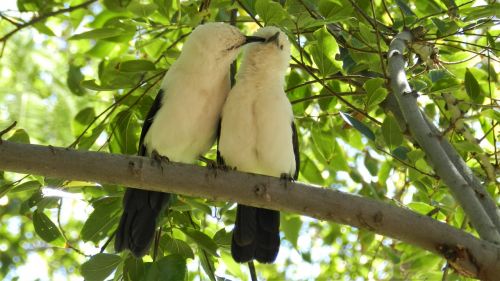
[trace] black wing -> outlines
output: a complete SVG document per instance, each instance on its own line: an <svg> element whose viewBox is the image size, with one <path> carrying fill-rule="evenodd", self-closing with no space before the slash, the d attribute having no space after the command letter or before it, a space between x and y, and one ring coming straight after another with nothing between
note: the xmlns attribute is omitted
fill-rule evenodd
<svg viewBox="0 0 500 281"><path fill-rule="evenodd" d="M295 159L295 161L296 167L295 172L292 178L295 180L297 180L300 168L300 159L299 144L297 131L295 123L292 120L292 125L291 123L292 129L292 141Z"/></svg>
<svg viewBox="0 0 500 281"><path fill-rule="evenodd" d="M147 253L153 240L158 218L169 202L170 194L130 188L127 188L124 195L123 204L124 209L121 218L116 234L115 241L115 250L119 252L125 249L129 249L136 257L141 257ZM143 125L139 142L138 155L145 156L147 151L143 142L146 135L153 122L155 116L162 104L163 95L163 90L160 90L148 113Z"/></svg>
<svg viewBox="0 0 500 281"><path fill-rule="evenodd" d="M160 108L162 104L164 93L162 89L160 89L147 115L142 128L139 142L138 153L139 156L145 156L146 154L146 148L143 143L145 137L151 126L153 122L153 120L157 112Z"/></svg>

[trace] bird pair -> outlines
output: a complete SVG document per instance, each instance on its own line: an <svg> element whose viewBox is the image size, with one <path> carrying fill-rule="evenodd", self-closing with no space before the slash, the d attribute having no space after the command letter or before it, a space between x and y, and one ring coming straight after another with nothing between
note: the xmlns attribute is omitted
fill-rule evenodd
<svg viewBox="0 0 500 281"><path fill-rule="evenodd" d="M199 157L208 151L218 137L218 162L241 171L296 179L299 169L298 143L291 106L284 92L285 74L289 64L290 44L285 34L275 27L263 27L252 36L245 36L235 27L221 23L207 23L196 28L188 38L179 57L171 66L164 78L159 92L144 122L139 143L139 155L150 156L157 154L175 162L195 163ZM145 255L151 245L160 215L168 205L171 194L128 188L124 196L124 208L115 239L115 251L128 249L137 257ZM279 212L239 204L237 212L231 247L232 257L238 262L245 262L255 259L263 263L274 262L279 250ZM230 64L236 59L241 47L249 43L243 56L236 83L231 90L229 75Z"/></svg>

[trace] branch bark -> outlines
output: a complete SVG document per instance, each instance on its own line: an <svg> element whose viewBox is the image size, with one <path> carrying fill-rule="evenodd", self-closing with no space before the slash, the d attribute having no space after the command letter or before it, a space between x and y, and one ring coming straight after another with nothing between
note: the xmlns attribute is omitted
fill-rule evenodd
<svg viewBox="0 0 500 281"><path fill-rule="evenodd" d="M407 43L412 41L412 34L407 30L397 35L391 43L388 56L388 62L392 91L398 102L402 115L415 139L425 152L435 171L449 188L468 216L481 237L491 242L500 243L500 235L499 231L500 221L495 203L484 188L452 147L450 143L443 139L438 129L427 119L418 106L417 101L418 94L413 92L407 80L404 67L405 61L403 56Z"/></svg>
<svg viewBox="0 0 500 281"><path fill-rule="evenodd" d="M286 183L276 178L233 171L213 169L190 165L174 163L160 163L149 158L93 152L85 152L48 146L22 144L3 141L0 145L0 170L35 174L64 179L93 181L103 183L123 185L136 188L209 198L213 200L236 202L252 206L296 213L323 220L331 221L369 230L390 237L415 245L446 258L457 271L466 276L488 280L497 280L500 275L500 247L489 242L478 239L471 235L436 220L393 205L325 188L299 183Z"/></svg>

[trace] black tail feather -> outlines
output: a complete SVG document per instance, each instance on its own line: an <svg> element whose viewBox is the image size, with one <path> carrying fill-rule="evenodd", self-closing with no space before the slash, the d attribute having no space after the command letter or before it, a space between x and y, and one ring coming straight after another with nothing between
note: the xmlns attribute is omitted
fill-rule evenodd
<svg viewBox="0 0 500 281"><path fill-rule="evenodd" d="M272 263L276 259L279 249L280 240L279 235L280 216L278 211L252 207L238 204L235 226L232 239L231 251L233 258L236 262L242 263L250 261L254 259L262 263Z"/></svg>
<svg viewBox="0 0 500 281"><path fill-rule="evenodd" d="M170 194L166 193L157 192L128 188L125 193L123 204L124 209L117 231L115 239L115 250L119 252L125 249L129 249L135 257L139 257L144 256L147 252L154 238L156 228L157 218L167 205L170 198Z"/></svg>

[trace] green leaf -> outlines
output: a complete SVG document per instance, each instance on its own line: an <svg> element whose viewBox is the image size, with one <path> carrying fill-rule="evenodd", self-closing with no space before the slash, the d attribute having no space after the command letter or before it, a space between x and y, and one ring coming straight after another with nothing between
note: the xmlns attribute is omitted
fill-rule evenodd
<svg viewBox="0 0 500 281"><path fill-rule="evenodd" d="M87 80L81 81L81 86L91 90L98 91L110 91L118 89L121 89L121 87L117 85L115 86L107 85L105 86L97 84L95 79L90 79L92 80Z"/></svg>
<svg viewBox="0 0 500 281"><path fill-rule="evenodd" d="M109 236L110 232L114 229L117 224L119 220L119 215L121 212L121 202L120 198L116 197L105 197L107 198L100 199L99 203L91 214L86 221L80 233L80 235L83 241L91 241L97 243L101 240Z"/></svg>
<svg viewBox="0 0 500 281"><path fill-rule="evenodd" d="M128 31L118 28L103 27L105 28L100 28L74 35L69 38L69 40L91 39L104 39L118 36L122 35Z"/></svg>
<svg viewBox="0 0 500 281"><path fill-rule="evenodd" d="M213 259L213 257L209 255L207 255L203 252L201 251L200 250L198 256L200 260L200 262L204 271L207 275L211 281L215 281L217 280L215 276L215 267Z"/></svg>
<svg viewBox="0 0 500 281"><path fill-rule="evenodd" d="M118 64L118 67L119 71L124 72L136 72L151 71L156 70L155 64L152 62L148 60L127 60L129 61L124 61Z"/></svg>
<svg viewBox="0 0 500 281"><path fill-rule="evenodd" d="M110 134L112 134L112 137L109 143L109 147L111 152L116 153L121 153L125 154L132 155L137 153L137 148L139 140L140 127L137 119L131 110L124 110L117 114L110 124Z"/></svg>
<svg viewBox="0 0 500 281"><path fill-rule="evenodd" d="M186 259L188 258L193 259L194 259L194 254L190 246L185 242L181 240L172 238L167 235L165 235L162 239L163 248L168 252L171 254L176 254L181 256Z"/></svg>
<svg viewBox="0 0 500 281"><path fill-rule="evenodd" d="M66 83L67 83L68 87L72 93L78 96L82 96L86 93L84 88L82 87L81 82L83 81L84 77L82 73L81 72L81 68L75 65L71 64L69 66Z"/></svg>
<svg viewBox="0 0 500 281"><path fill-rule="evenodd" d="M375 136L371 129L364 124L357 120L358 119L353 118L348 114L340 111L339 113L346 123L353 127L369 139L371 140L375 140Z"/></svg>
<svg viewBox="0 0 500 281"><path fill-rule="evenodd" d="M366 107L367 109L371 109L378 105L383 101L384 101L388 94L388 92L386 88L379 88L373 92L368 94L366 103Z"/></svg>
<svg viewBox="0 0 500 281"><path fill-rule="evenodd" d="M181 231L192 240L201 248L205 250L208 253L216 257L218 257L217 251L218 247L214 240L204 233L194 229L188 228L181 228Z"/></svg>
<svg viewBox="0 0 500 281"><path fill-rule="evenodd" d="M95 116L95 109L92 107L87 107L78 112L77 114L74 119L76 119L74 121L75 135L79 136L90 122L94 120Z"/></svg>
<svg viewBox="0 0 500 281"><path fill-rule="evenodd" d="M52 222L48 216L46 216L42 211L36 210L33 214L33 224L36 232L38 236L40 236L43 240L47 242L51 242L61 237L62 237L60 232L56 225Z"/></svg>
<svg viewBox="0 0 500 281"><path fill-rule="evenodd" d="M169 255L162 258L155 262L145 264L146 268L146 273L142 276L141 281L180 281L185 280L187 272L186 260L182 257L178 255Z"/></svg>
<svg viewBox="0 0 500 281"><path fill-rule="evenodd" d="M127 259L125 261L123 265L123 277L125 281L142 281L145 275L145 267L144 263L142 259L135 258L133 255L129 255Z"/></svg>
<svg viewBox="0 0 500 281"><path fill-rule="evenodd" d="M382 78L372 78L368 80L363 84L363 87L366 91L368 93L372 93L379 89L384 87L384 82L386 81Z"/></svg>
<svg viewBox="0 0 500 281"><path fill-rule="evenodd" d="M30 144L30 139L28 134L27 133L24 129L17 129L14 133L9 139L8 137L8 141L20 143Z"/></svg>
<svg viewBox="0 0 500 281"><path fill-rule="evenodd" d="M257 13L267 25L279 25L287 16L287 14L283 8L279 3L269 0L257 0L255 3L255 9Z"/></svg>
<svg viewBox="0 0 500 281"><path fill-rule="evenodd" d="M50 36L55 36L54 32L43 22L38 22L33 25L33 26L36 30L43 34Z"/></svg>
<svg viewBox="0 0 500 281"><path fill-rule="evenodd" d="M93 256L81 266L80 270L82 275L86 281L102 281L106 279L117 267L121 261L121 257L117 255L102 253L100 253Z"/></svg>
<svg viewBox="0 0 500 281"><path fill-rule="evenodd" d="M470 21L471 21L482 18L498 16L500 13L500 4L496 3L468 8L460 9L460 13L467 18L464 19L465 22Z"/></svg>
<svg viewBox="0 0 500 281"><path fill-rule="evenodd" d="M281 228L285 235L285 238L292 243L293 246L297 249L299 249L297 243L301 226L302 226L302 220L297 216L290 216L286 219L282 219Z"/></svg>
<svg viewBox="0 0 500 281"><path fill-rule="evenodd" d="M11 191L9 191L13 193L16 192L21 192L28 191L36 189L38 189L42 186L40 182L36 180L32 180L34 181L28 181L18 185L14 187L15 188Z"/></svg>
<svg viewBox="0 0 500 281"><path fill-rule="evenodd" d="M316 184L322 185L324 182L324 180L318 167L317 166L315 161L313 161L308 157L307 157L303 160L301 160L301 175L309 182Z"/></svg>
<svg viewBox="0 0 500 281"><path fill-rule="evenodd" d="M406 147L402 146L399 146L393 150L392 153L394 156L402 160L406 160L407 158L407 154L410 150Z"/></svg>
<svg viewBox="0 0 500 281"><path fill-rule="evenodd" d="M222 228L214 234L213 239L220 247L223 247L230 248L232 236L232 233L225 230L225 228Z"/></svg>
<svg viewBox="0 0 500 281"><path fill-rule="evenodd" d="M466 152L483 153L483 152L481 148L478 144L467 141L462 141L454 143L454 145L459 151Z"/></svg>
<svg viewBox="0 0 500 281"><path fill-rule="evenodd" d="M480 87L478 82L474 76L470 71L471 70L467 69L465 75L465 88L468 95L473 101L477 101L480 96Z"/></svg>
<svg viewBox="0 0 500 281"><path fill-rule="evenodd" d="M319 10L325 17L328 21L332 22L339 21L343 21L353 17L354 10L354 6L350 5L345 5L342 1L320 0L319 3Z"/></svg>
<svg viewBox="0 0 500 281"><path fill-rule="evenodd" d="M383 136L386 143L389 147L396 147L402 144L403 138L403 136L400 130L397 122L395 118L391 115L387 115L381 127Z"/></svg>
<svg viewBox="0 0 500 281"><path fill-rule="evenodd" d="M174 281L185 280L187 272L187 267L185 258L179 255L169 255L160 259L156 262L160 270L160 281Z"/></svg>
<svg viewBox="0 0 500 281"><path fill-rule="evenodd" d="M93 129L91 134L89 135L87 134L81 138L79 143L77 144L78 149L88 150L95 142L104 130L106 126L106 124L100 124L95 128Z"/></svg>
<svg viewBox="0 0 500 281"><path fill-rule="evenodd" d="M321 75L324 77L332 74L339 71L341 67L342 62L335 60L336 53L339 53L339 48L337 43L324 27L314 32L313 35L316 40L310 42L308 48L313 58L314 63L317 65Z"/></svg>
<svg viewBox="0 0 500 281"><path fill-rule="evenodd" d="M138 1L133 1L127 7L129 11L140 17L146 17L152 14L157 10L158 10L158 6L156 4L152 3L141 3Z"/></svg>

